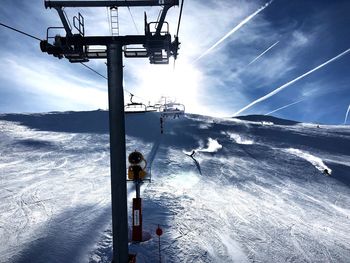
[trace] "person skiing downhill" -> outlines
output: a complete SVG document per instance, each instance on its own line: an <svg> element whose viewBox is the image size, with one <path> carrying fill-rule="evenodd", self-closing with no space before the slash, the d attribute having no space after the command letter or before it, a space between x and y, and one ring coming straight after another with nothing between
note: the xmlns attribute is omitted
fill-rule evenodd
<svg viewBox="0 0 350 263"><path fill-rule="evenodd" d="M194 157L194 156L196 153L195 149L194 151L193 149L191 154L185 153L187 156L191 157L195 164L199 172L199 174L203 174L201 172L201 169L199 163Z"/></svg>
<svg viewBox="0 0 350 263"><path fill-rule="evenodd" d="M326 175L330 176L331 175L328 169L324 169L323 173Z"/></svg>

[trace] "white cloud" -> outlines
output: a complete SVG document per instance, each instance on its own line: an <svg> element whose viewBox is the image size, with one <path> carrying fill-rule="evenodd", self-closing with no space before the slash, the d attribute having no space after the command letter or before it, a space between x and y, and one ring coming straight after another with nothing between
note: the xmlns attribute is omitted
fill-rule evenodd
<svg viewBox="0 0 350 263"><path fill-rule="evenodd" d="M241 21L232 29L208 49L199 56L196 60L196 61L201 59L203 57L209 53L219 45L223 42L229 37L236 32L242 27L246 24L257 15L270 5L273 1L274 0L272 0L270 1L248 16Z"/></svg>
<svg viewBox="0 0 350 263"><path fill-rule="evenodd" d="M46 99L47 101L57 105L61 105L61 109L67 108L68 109L83 109L87 108L91 109L102 108L106 108L107 98L107 92L103 90L102 85L92 81L72 75L63 70L58 64L48 62L44 60L22 57L22 60L15 56L8 56L0 65L0 71L2 72L1 79L15 83L21 90L26 91Z"/></svg>
<svg viewBox="0 0 350 263"><path fill-rule="evenodd" d="M288 82L277 88L265 95L255 100L235 113L235 116L250 108L256 104L266 100L267 99L273 96L286 88L291 85L303 78L314 72L331 63L345 55L349 53L350 49L345 50L345 51L330 59L316 67L303 74Z"/></svg>
<svg viewBox="0 0 350 263"><path fill-rule="evenodd" d="M303 32L296 30L297 31L293 31L292 36L293 36L293 40L292 41L293 46L298 47L302 47L306 45L309 41L310 35L309 37L304 34Z"/></svg>
<svg viewBox="0 0 350 263"><path fill-rule="evenodd" d="M180 34L181 47L175 73L172 73L172 65L166 66L149 65L148 59L124 59L125 87L148 100L154 101L162 95L172 95L178 97L179 102L184 102L189 111L212 115L228 115L250 102L254 90L270 89L272 84L281 83L300 67L300 53L312 46L317 38L318 32L323 30L321 24L309 31L290 20L285 25L276 27L273 21L267 19L264 11L257 15L231 37L226 39L227 45L220 45L197 63L191 65L191 61L212 45L226 33L268 1L201 1L185 1ZM46 54L41 54L37 43L31 40L17 41L17 35L10 40L17 49L8 58L8 53L3 53L0 67L7 69L5 62L7 58L16 62L21 66L20 72L27 76L27 83L22 81L17 73L18 79L10 80L15 85L23 87L30 84L30 90L38 91L52 101L64 101L70 107L78 104L75 96L87 87L81 98L82 107L91 108L101 104L101 92L105 92L107 83L101 78L78 65L71 65L66 61L54 60ZM27 10L11 9L18 18L17 22L23 25L31 24L30 33L44 36L46 26L59 26L60 22L56 11L44 8L42 1L36 0L25 6ZM104 35L109 33L105 8L66 8L69 18L79 11L85 16L86 34L91 35ZM156 20L160 8L130 8L140 31L144 30L143 12L147 10L149 22ZM119 13L121 34L132 34L136 33L128 8L120 8ZM176 30L179 8L175 7L169 10L167 18L173 36ZM40 91L40 84L51 81L72 88L74 94L65 89L60 93L50 87ZM87 64L106 76L106 67L103 60L94 60ZM249 67L245 67L272 43L281 42ZM32 70L36 66L34 62L25 61L29 56L31 60L40 59L38 70L44 70L46 78ZM280 3L276 0L270 7L275 7ZM8 5L13 2L6 0ZM28 67L27 71L22 67ZM36 18L33 22L32 17Z"/></svg>

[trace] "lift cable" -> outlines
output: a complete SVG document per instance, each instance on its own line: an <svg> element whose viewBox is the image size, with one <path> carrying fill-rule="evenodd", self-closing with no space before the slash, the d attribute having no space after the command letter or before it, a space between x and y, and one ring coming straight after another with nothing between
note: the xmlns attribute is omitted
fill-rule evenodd
<svg viewBox="0 0 350 263"><path fill-rule="evenodd" d="M0 23L0 25L10 29L14 31L18 32L34 39L39 40L37 41L41 41L43 40L39 38L24 32L9 26L2 23ZM107 77L106 77L90 67L85 64L81 62L80 64L81 64L90 70L102 77L106 79L107 81Z"/></svg>
<svg viewBox="0 0 350 263"><path fill-rule="evenodd" d="M133 15L129 6L128 5L128 10L134 25L137 32L139 35L139 31L137 26Z"/></svg>
<svg viewBox="0 0 350 263"><path fill-rule="evenodd" d="M106 7L107 21L109 29L109 34L112 35L111 21L110 16L110 11L109 7Z"/></svg>
<svg viewBox="0 0 350 263"><path fill-rule="evenodd" d="M175 37L175 40L179 39L178 38L179 32L181 21L183 8L184 2L184 0L182 0L181 3L179 17L178 21L177 30ZM176 57L175 56L173 67L173 72L175 69ZM178 44L179 46L179 43Z"/></svg>
<svg viewBox="0 0 350 263"><path fill-rule="evenodd" d="M108 78L102 74L92 68L81 62L82 65L86 67L86 68L90 70L101 77L107 80L108 80ZM144 101L148 101L143 98L136 95L127 89L125 88L123 88L123 90L131 95L136 98L138 98Z"/></svg>
<svg viewBox="0 0 350 263"><path fill-rule="evenodd" d="M105 79L108 80L108 78L103 75L87 65L82 62L79 63L81 64L93 72Z"/></svg>
<svg viewBox="0 0 350 263"><path fill-rule="evenodd" d="M39 38L29 34L17 29L10 26L4 24L0 22L0 25L5 27L22 34L37 40L40 41L42 41L43 40ZM92 68L81 62L80 64L87 68L96 74L105 79L108 80L108 78L95 70ZM125 91L130 94L134 94L128 90L124 88ZM134 96L145 101L148 101L138 96Z"/></svg>
<svg viewBox="0 0 350 263"><path fill-rule="evenodd" d="M20 30L14 28L10 26L6 25L2 23L0 23L0 25L10 29L17 32L25 35L34 39L39 40L37 41L41 41L43 40L37 37L24 32Z"/></svg>
<svg viewBox="0 0 350 263"><path fill-rule="evenodd" d="M184 2L184 0L182 0L180 8L179 18L178 23L176 37L178 37L180 25L181 21L183 8Z"/></svg>

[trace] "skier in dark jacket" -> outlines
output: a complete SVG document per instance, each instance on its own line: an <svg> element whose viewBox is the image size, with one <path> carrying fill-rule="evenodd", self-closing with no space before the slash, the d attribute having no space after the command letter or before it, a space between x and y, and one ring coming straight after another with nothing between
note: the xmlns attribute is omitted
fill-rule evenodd
<svg viewBox="0 0 350 263"><path fill-rule="evenodd" d="M330 176L331 175L328 169L324 169L323 173L326 175Z"/></svg>

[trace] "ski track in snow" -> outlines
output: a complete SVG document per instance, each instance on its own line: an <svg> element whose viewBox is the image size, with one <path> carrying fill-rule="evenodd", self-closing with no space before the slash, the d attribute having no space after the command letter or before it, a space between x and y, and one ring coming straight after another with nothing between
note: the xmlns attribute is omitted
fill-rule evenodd
<svg viewBox="0 0 350 263"><path fill-rule="evenodd" d="M349 143L350 132L347 128L326 127L320 130L313 126L299 125L282 127L277 125L266 126L238 121L193 116L185 119L189 133L181 133L183 127L181 122L167 123L167 130L173 130L159 141L150 142L136 137L127 136L127 151L139 149L151 160L153 184L146 184L142 189L144 212L144 229L154 233L158 223L162 226L164 233L162 237L162 257L165 262L346 262L350 256L350 238L344 229L350 229L350 187L332 177L323 176L321 172L325 167L332 169L332 165L350 166L346 158L346 152L331 153L331 148L315 150L316 144L311 143L317 136L326 141L342 140L344 145ZM108 134L81 134L37 131L6 121L0 121L0 177L0 213L0 262L23 262L34 259L38 262L110 262L112 242L110 215L110 202ZM157 237L149 241L141 244L132 244L129 249L138 253L138 262L158 262ZM200 149L195 156L202 170L202 176L198 173L192 160L183 154L193 149ZM134 195L133 185L129 185L129 204ZM293 144L287 145L284 136L293 136ZM173 133L177 136L180 146L172 143ZM201 143L206 141L208 144L205 149ZM333 161L324 165L325 159ZM337 170L333 169L334 178Z"/></svg>
<svg viewBox="0 0 350 263"><path fill-rule="evenodd" d="M309 162L317 169L322 172L326 169L328 170L331 175L332 171L328 166L327 166L323 163L322 159L311 154L297 149L290 148L285 150L287 152L297 156Z"/></svg>

